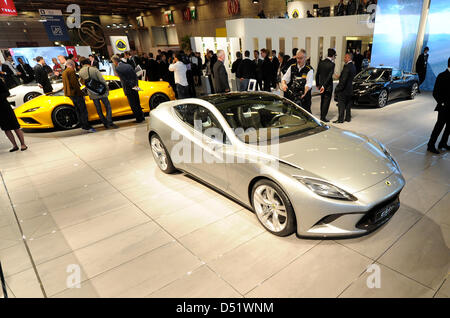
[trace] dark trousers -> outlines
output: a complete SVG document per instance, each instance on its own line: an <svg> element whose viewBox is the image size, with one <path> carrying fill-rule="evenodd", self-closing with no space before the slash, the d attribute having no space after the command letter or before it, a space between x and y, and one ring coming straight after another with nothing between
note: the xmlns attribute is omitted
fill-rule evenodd
<svg viewBox="0 0 450 318"><path fill-rule="evenodd" d="M180 99L189 98L190 96L189 87L187 86L183 86L179 84L176 84L176 87L178 95L178 99Z"/></svg>
<svg viewBox="0 0 450 318"><path fill-rule="evenodd" d="M100 119L105 127L113 126L111 125L113 124L112 117L112 112L110 103L108 97L102 97L104 98L97 99L93 99L93 101ZM106 113L106 117L104 116L102 108L101 102L103 102L105 109Z"/></svg>
<svg viewBox="0 0 450 318"><path fill-rule="evenodd" d="M438 112L438 116L437 121L432 132L428 145L430 147L435 147L435 144L441 132L445 125L445 129L440 142L438 146L443 146L448 144L448 142L450 131L450 111L448 111L442 110Z"/></svg>
<svg viewBox="0 0 450 318"><path fill-rule="evenodd" d="M190 97L191 97L195 98L196 96L195 84L194 79L193 72L191 71L187 71L186 74L187 79L188 83L189 93Z"/></svg>
<svg viewBox="0 0 450 318"><path fill-rule="evenodd" d="M419 86L425 81L426 75L426 70L424 71L418 72L419 82Z"/></svg>
<svg viewBox="0 0 450 318"><path fill-rule="evenodd" d="M144 114L141 107L140 102L139 95L137 91L136 90L132 90L126 94L130 107L131 108L136 119L136 121L140 122L144 120Z"/></svg>
<svg viewBox="0 0 450 318"><path fill-rule="evenodd" d="M82 129L88 130L92 128L88 122L88 114L87 110L84 96L73 96L69 98L72 100L72 101L75 107L76 112Z"/></svg>
<svg viewBox="0 0 450 318"><path fill-rule="evenodd" d="M321 95L321 100L320 111L321 113L320 117L322 121L326 120L326 117L328 113L331 100L332 96L332 92L330 92L324 91Z"/></svg>
<svg viewBox="0 0 450 318"><path fill-rule="evenodd" d="M257 81L256 85L255 90L262 91L263 89L263 80L261 79L256 79Z"/></svg>
<svg viewBox="0 0 450 318"><path fill-rule="evenodd" d="M351 119L352 95L339 95L338 98L338 106L339 114L338 121L342 121L347 120L347 121Z"/></svg>
<svg viewBox="0 0 450 318"><path fill-rule="evenodd" d="M271 79L269 78L265 79L264 80L264 88L263 86L264 91L271 92Z"/></svg>

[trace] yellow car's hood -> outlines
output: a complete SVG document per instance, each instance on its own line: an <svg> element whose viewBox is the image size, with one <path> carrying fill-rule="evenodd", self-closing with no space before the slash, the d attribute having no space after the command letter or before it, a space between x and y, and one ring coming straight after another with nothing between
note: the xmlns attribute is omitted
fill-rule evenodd
<svg viewBox="0 0 450 318"><path fill-rule="evenodd" d="M71 106L72 102L69 97L61 96L41 95L27 102L15 109L15 114L21 114L26 111L32 109L39 107L41 109L52 110L56 106L67 103Z"/></svg>

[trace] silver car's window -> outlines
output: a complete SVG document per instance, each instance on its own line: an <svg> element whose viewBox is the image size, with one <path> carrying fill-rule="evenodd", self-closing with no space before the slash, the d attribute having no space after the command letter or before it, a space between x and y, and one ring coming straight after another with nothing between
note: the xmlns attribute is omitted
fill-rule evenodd
<svg viewBox="0 0 450 318"><path fill-rule="evenodd" d="M250 95L236 99L232 99L216 106L222 114L230 126L235 132L238 138L247 143L251 143L265 141L277 136L281 139L288 136L297 135L321 127L320 123L303 110L297 105L286 99L271 95Z"/></svg>

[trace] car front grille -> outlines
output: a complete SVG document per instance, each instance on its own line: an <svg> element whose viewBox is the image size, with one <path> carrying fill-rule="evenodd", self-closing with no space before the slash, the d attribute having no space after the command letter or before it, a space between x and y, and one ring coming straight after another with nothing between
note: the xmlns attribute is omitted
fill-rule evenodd
<svg viewBox="0 0 450 318"><path fill-rule="evenodd" d="M356 224L356 228L362 229L363 230L370 231L380 226L388 221L398 210L400 206L399 193L390 199L378 205L365 214L363 218Z"/></svg>

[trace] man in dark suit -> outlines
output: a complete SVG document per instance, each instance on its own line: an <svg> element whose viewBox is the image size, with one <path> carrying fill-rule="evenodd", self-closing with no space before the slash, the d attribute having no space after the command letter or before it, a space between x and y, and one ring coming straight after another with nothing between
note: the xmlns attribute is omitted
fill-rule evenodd
<svg viewBox="0 0 450 318"><path fill-rule="evenodd" d="M277 56L277 54L276 50L272 50L272 59L271 59L273 71L272 80L272 87L275 88L277 87L277 83L278 71L280 66L280 62Z"/></svg>
<svg viewBox="0 0 450 318"><path fill-rule="evenodd" d="M348 15L352 15L356 14L356 1L354 0L348 0L346 10L346 14Z"/></svg>
<svg viewBox="0 0 450 318"><path fill-rule="evenodd" d="M238 68L237 73L240 76L239 81L238 90L241 91L247 91L250 79L255 79L256 67L254 63L250 60L250 51L246 50L248 51L243 52L245 57L241 63Z"/></svg>
<svg viewBox="0 0 450 318"><path fill-rule="evenodd" d="M228 75L223 62L224 62L225 58L225 52L222 50L218 50L217 53L217 63L216 61L213 67L213 73L214 89L216 93L225 93L230 91L230 89L228 79Z"/></svg>
<svg viewBox="0 0 450 318"><path fill-rule="evenodd" d="M91 66L96 68L99 69L99 63L94 55L90 54L92 55L89 55L90 64Z"/></svg>
<svg viewBox="0 0 450 318"><path fill-rule="evenodd" d="M259 58L259 53L256 49L254 52L254 57L255 59L253 60L255 67L255 75L257 83L256 88L257 86L257 90L263 90L263 70L262 68L263 60Z"/></svg>
<svg viewBox="0 0 450 318"><path fill-rule="evenodd" d="M419 86L424 82L426 75L428 59L429 54L428 56L429 48L427 47L425 47L423 53L419 55L419 56L416 62L416 72L418 73L419 79ZM420 88L419 91L420 93Z"/></svg>
<svg viewBox="0 0 450 318"><path fill-rule="evenodd" d="M263 59L262 66L263 86L263 90L269 92L271 92L271 85L273 78L273 66L268 55L268 51L265 49L261 49L261 56Z"/></svg>
<svg viewBox="0 0 450 318"><path fill-rule="evenodd" d="M238 75L238 70L239 66L242 62L242 56L241 52L237 51L236 54L236 60L232 63L232 67L231 72L235 74L236 74L236 78L240 78L239 73Z"/></svg>
<svg viewBox="0 0 450 318"><path fill-rule="evenodd" d="M330 122L326 117L328 112L332 96L333 88L333 76L335 68L335 64L336 52L333 48L328 48L327 58L319 62L319 63L316 75L316 85L321 95L321 107L320 105L321 114L320 119L325 122Z"/></svg>
<svg viewBox="0 0 450 318"><path fill-rule="evenodd" d="M118 75L122 84L122 87L127 98L130 106L134 114L137 123L143 122L145 118L140 104L140 100L138 92L138 79L134 69L130 64L125 63L121 61L119 56L115 55L111 58L113 62L116 67L116 72Z"/></svg>
<svg viewBox="0 0 450 318"><path fill-rule="evenodd" d="M339 78L339 82L335 90L335 100L337 96L339 114L338 121L334 121L334 123L343 123L344 119L349 122L351 121L351 113L352 101L353 87L352 85L353 79L356 74L356 70L354 65L352 61L353 55L352 53L347 53L344 58L345 65L341 73Z"/></svg>
<svg viewBox="0 0 450 318"><path fill-rule="evenodd" d="M5 64L0 62L0 78L1 76L4 80L7 88L10 89L16 86L16 83L14 79L14 74L13 72L8 65Z"/></svg>
<svg viewBox="0 0 450 318"><path fill-rule="evenodd" d="M450 83L450 57L448 60L448 66L447 70L439 74L436 80L433 92L433 96L437 102L437 105L434 111L438 111L438 117L430 138L427 149L430 152L437 154L440 152L435 148L435 144L439 135L444 127L445 125L445 129L438 147L439 149L443 149L450 150L450 145L449 147L448 142L450 131L450 89L449 91Z"/></svg>
<svg viewBox="0 0 450 318"><path fill-rule="evenodd" d="M36 59L37 64L35 65L33 69L36 81L43 90L45 94L53 91L53 88L48 77L48 74L44 67L46 64L44 59L40 56L39 55Z"/></svg>
<svg viewBox="0 0 450 318"><path fill-rule="evenodd" d="M343 0L340 0L338 5L336 9L335 10L335 16L344 16L345 14L345 6Z"/></svg>
<svg viewBox="0 0 450 318"><path fill-rule="evenodd" d="M362 64L364 57L360 52L360 50L358 49L356 49L356 53L353 58L356 70L356 74L358 74L362 69Z"/></svg>
<svg viewBox="0 0 450 318"><path fill-rule="evenodd" d="M154 58L154 57L153 53L149 53L149 57L147 67L147 76L150 82L151 81L158 81L160 77L158 64Z"/></svg>
<svg viewBox="0 0 450 318"><path fill-rule="evenodd" d="M33 70L29 64L24 63L23 59L22 58L18 58L19 65L18 63L17 69L21 74L20 76L25 84L32 82L34 79L34 74Z"/></svg>

